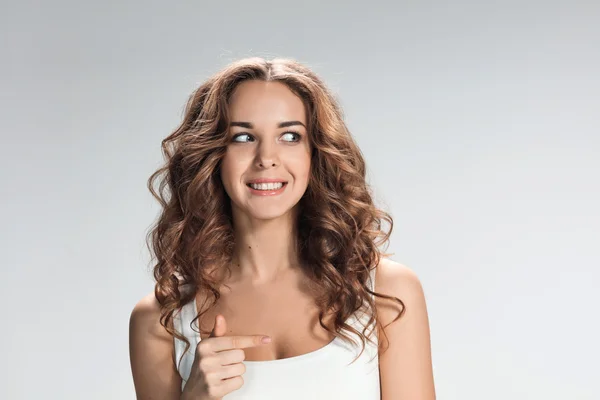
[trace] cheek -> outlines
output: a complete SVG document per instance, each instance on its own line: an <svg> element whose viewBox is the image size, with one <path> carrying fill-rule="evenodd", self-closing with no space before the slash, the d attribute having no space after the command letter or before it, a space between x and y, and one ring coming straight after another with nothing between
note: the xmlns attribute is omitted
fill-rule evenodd
<svg viewBox="0 0 600 400"><path fill-rule="evenodd" d="M301 153L299 152L288 158L288 165L290 166L291 172L295 175L297 180L307 180L310 175L311 163L311 158L309 153L303 152Z"/></svg>
<svg viewBox="0 0 600 400"><path fill-rule="evenodd" d="M235 161L235 157L231 157L231 155L228 155L223 158L221 165L220 174L221 180L226 191L231 195L232 186L238 175L237 166Z"/></svg>
<svg viewBox="0 0 600 400"><path fill-rule="evenodd" d="M225 179L230 179L238 177L247 167L248 162L247 159L248 158L246 154L240 152L236 152L228 151L222 161L222 177Z"/></svg>

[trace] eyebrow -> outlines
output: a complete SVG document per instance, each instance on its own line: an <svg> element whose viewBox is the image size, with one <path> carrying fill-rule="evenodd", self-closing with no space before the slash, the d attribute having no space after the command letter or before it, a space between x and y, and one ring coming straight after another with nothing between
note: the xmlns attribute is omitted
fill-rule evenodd
<svg viewBox="0 0 600 400"><path fill-rule="evenodd" d="M286 121L278 124L278 128L283 128L298 125L300 125L306 128L306 127L302 122L298 121ZM230 123L230 127L236 126L245 128L249 129L253 129L254 127L252 123L235 121Z"/></svg>

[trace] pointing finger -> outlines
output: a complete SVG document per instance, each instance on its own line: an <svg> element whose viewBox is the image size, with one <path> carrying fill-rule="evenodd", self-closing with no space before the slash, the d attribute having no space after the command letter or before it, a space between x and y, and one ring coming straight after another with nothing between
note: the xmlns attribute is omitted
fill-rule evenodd
<svg viewBox="0 0 600 400"><path fill-rule="evenodd" d="M231 336L213 337L210 344L210 350L216 352L233 349L240 349L259 346L267 344L271 342L271 338L267 336L263 335L248 335L244 336Z"/></svg>

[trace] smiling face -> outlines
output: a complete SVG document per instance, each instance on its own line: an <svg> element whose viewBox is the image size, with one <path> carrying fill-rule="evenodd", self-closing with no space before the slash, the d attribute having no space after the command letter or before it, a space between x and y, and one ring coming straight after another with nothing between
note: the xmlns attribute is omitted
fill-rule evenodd
<svg viewBox="0 0 600 400"><path fill-rule="evenodd" d="M306 110L302 99L296 95L283 83L249 80L239 84L234 91L229 102L230 125L228 134L229 142L225 155L222 161L220 173L225 190L231 199L234 218L240 218L240 213L251 219L267 220L277 218L291 211L297 204L307 189L310 173L311 152L307 128ZM271 183L259 183L265 180Z"/></svg>

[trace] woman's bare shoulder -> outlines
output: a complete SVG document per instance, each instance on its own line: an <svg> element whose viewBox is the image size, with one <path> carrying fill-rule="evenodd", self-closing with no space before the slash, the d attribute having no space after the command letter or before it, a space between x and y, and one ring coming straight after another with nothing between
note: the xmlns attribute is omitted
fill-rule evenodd
<svg viewBox="0 0 600 400"><path fill-rule="evenodd" d="M181 379L175 367L173 338L160 323L161 310L160 305L152 292L140 299L131 312L129 324L129 339L130 361L135 388L138 399L160 398L165 399L178 399L181 392Z"/></svg>
<svg viewBox="0 0 600 400"><path fill-rule="evenodd" d="M376 272L376 292L397 298L402 301L402 305L391 301L380 301L376 299L377 314L384 326L379 332L379 338L390 346L383 352L380 352L379 360L381 389L382 398L435 399L435 391L433 379L429 319L424 291L419 278L415 272L409 267L388 259L382 259ZM397 319L399 311L403 311L401 317Z"/></svg>
<svg viewBox="0 0 600 400"><path fill-rule="evenodd" d="M155 339L170 339L171 337L165 329L160 323L161 307L153 291L140 299L136 304L131 312L130 319L130 328L144 328L144 331L149 334Z"/></svg>
<svg viewBox="0 0 600 400"><path fill-rule="evenodd" d="M382 257L376 269L375 282L375 291L385 295L400 298L406 306L422 296L422 288L420 280L416 273L409 267L388 258ZM394 301L380 298L376 298L375 303L380 318L385 325L390 322L396 319L398 313L402 311L404 307Z"/></svg>
<svg viewBox="0 0 600 400"><path fill-rule="evenodd" d="M376 287L388 289L384 291L398 292L398 288L405 288L421 284L418 276L411 268L405 265L388 258L382 257L376 269L376 277L375 281Z"/></svg>

